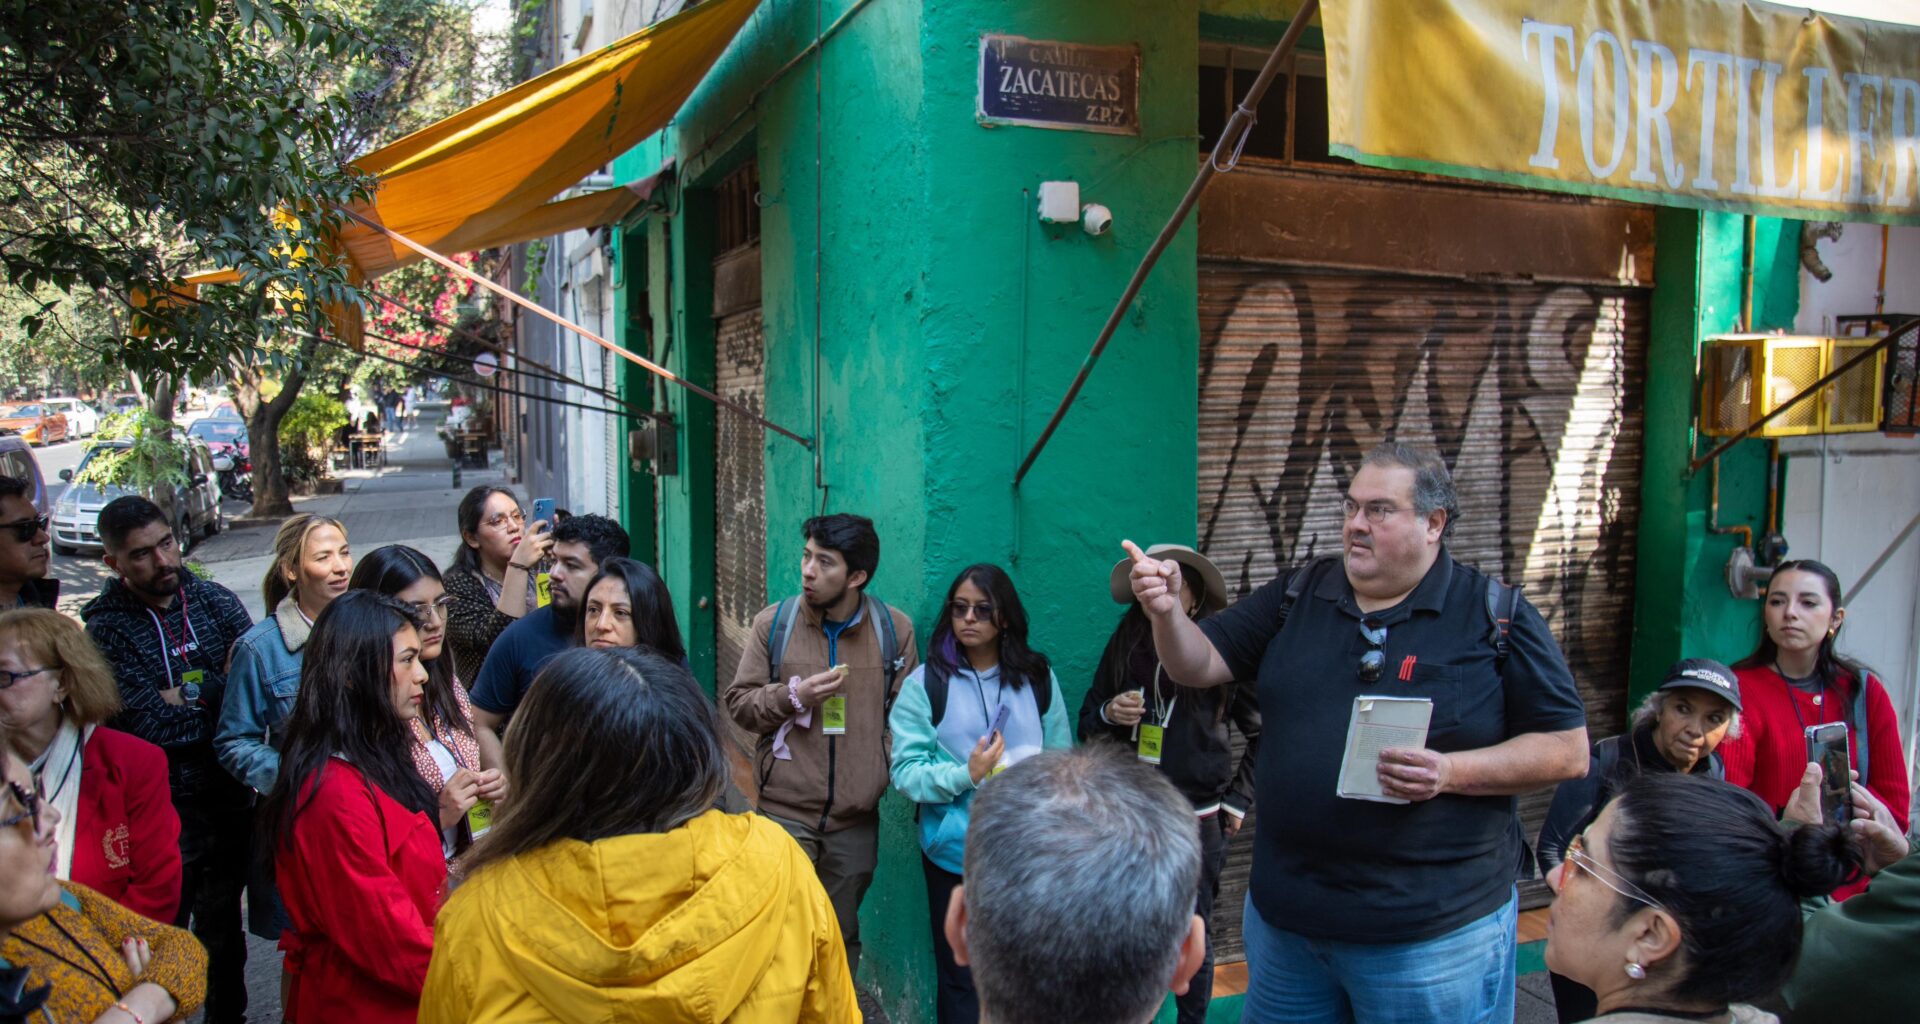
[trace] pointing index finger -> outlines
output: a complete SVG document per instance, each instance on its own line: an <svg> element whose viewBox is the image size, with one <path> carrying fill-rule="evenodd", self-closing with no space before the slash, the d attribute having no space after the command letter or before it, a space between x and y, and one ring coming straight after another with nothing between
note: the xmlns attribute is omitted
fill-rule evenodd
<svg viewBox="0 0 1920 1024"><path fill-rule="evenodd" d="M1123 539L1121 543L1124 549L1131 558L1135 564L1141 564L1148 561L1146 554L1133 542L1129 539Z"/></svg>

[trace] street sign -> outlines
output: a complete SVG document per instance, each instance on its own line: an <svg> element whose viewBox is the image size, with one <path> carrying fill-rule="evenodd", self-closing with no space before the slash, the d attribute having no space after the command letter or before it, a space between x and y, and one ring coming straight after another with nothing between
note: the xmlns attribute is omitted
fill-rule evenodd
<svg viewBox="0 0 1920 1024"><path fill-rule="evenodd" d="M1017 125L1129 135L1139 135L1138 103L1141 54L1137 46L1096 46L988 34L981 37L977 105L977 119L985 125Z"/></svg>
<svg viewBox="0 0 1920 1024"><path fill-rule="evenodd" d="M498 357L490 352L483 352L473 359L474 372L481 378L489 378L497 372L499 364Z"/></svg>

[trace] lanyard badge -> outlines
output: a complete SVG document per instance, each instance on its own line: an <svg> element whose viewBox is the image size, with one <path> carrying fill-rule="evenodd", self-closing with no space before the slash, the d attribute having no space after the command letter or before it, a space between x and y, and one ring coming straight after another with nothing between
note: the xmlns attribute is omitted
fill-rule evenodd
<svg viewBox="0 0 1920 1024"><path fill-rule="evenodd" d="M834 695L826 698L822 705L822 735L846 735L847 713L847 697L843 695Z"/></svg>

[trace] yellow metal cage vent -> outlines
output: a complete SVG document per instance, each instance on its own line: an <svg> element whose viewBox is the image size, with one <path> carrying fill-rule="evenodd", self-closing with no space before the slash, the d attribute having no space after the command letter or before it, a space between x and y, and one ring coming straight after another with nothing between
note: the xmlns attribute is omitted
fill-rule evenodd
<svg viewBox="0 0 1920 1024"><path fill-rule="evenodd" d="M1736 335L1707 339L1702 350L1700 432L1710 436L1727 436L1739 433L1786 404L1830 372L1875 343L1875 339L1845 338L1840 339L1769 335ZM1813 395L1800 400L1758 429L1757 436L1772 437L1878 430L1882 401L1883 353L1865 361Z"/></svg>

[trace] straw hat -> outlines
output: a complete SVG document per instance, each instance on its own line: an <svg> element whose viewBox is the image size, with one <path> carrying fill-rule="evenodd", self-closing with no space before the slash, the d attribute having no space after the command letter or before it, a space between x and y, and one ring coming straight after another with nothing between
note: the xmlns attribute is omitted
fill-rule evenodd
<svg viewBox="0 0 1920 1024"><path fill-rule="evenodd" d="M1226 587L1223 575L1211 560L1191 547L1175 544L1156 544L1144 550L1147 555L1154 558L1174 561L1198 574L1204 586L1205 593L1198 607L1200 615L1209 615L1224 609L1228 604ZM1131 557L1123 557L1113 566L1109 581L1110 594L1115 602L1125 604L1134 600L1130 579L1132 561Z"/></svg>

